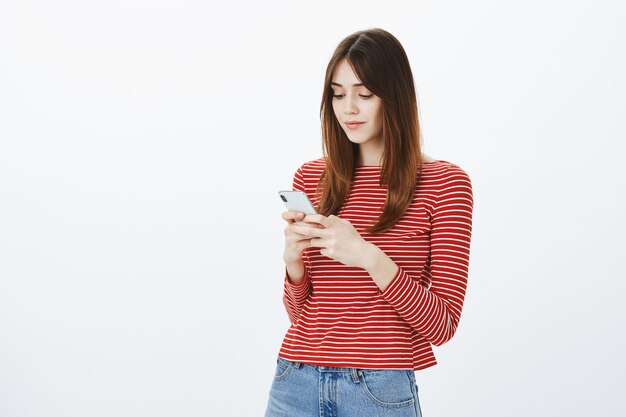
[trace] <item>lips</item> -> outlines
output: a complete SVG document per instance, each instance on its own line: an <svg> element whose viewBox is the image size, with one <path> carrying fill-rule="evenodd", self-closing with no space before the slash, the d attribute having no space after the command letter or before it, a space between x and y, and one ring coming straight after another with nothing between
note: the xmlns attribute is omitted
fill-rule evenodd
<svg viewBox="0 0 626 417"><path fill-rule="evenodd" d="M350 130L354 130L359 129L362 124L364 124L364 122L346 122L346 128Z"/></svg>

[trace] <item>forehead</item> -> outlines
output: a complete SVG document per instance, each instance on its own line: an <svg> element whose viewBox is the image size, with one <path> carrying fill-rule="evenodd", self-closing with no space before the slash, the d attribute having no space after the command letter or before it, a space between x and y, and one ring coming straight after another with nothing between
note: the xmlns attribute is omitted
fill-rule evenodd
<svg viewBox="0 0 626 417"><path fill-rule="evenodd" d="M334 86L342 88L355 88L363 86L363 84L358 78L346 60L342 60L337 66L333 72L333 75L331 79L331 86Z"/></svg>

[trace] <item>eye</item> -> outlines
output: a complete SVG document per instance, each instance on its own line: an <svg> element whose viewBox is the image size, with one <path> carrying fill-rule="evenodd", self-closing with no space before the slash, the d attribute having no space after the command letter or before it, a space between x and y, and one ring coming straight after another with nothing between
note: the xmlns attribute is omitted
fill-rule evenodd
<svg viewBox="0 0 626 417"><path fill-rule="evenodd" d="M359 94L360 97L366 99L372 98L373 94L367 95L363 95ZM340 99L345 95L341 94L343 95L333 95L334 98Z"/></svg>

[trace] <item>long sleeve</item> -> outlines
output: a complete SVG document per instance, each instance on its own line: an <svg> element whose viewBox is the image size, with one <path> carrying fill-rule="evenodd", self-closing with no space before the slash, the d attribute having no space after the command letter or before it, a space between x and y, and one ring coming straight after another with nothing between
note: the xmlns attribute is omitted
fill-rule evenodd
<svg viewBox="0 0 626 417"><path fill-rule="evenodd" d="M303 253L303 259L305 266L305 270L303 280L299 285L295 285L290 282L286 266L285 269L284 284L283 299L283 303L286 309L290 322L295 323L299 316L303 306L310 293L312 288L309 276L309 268L305 253ZM292 187L294 191L305 191L305 188L302 165L295 173L293 179Z"/></svg>
<svg viewBox="0 0 626 417"><path fill-rule="evenodd" d="M290 321L293 323L297 320L304 304L311 291L311 285L309 277L309 268L305 266L304 280L299 285L295 285L290 282L286 267L285 270L285 279L283 299L283 304L284 304Z"/></svg>
<svg viewBox="0 0 626 417"><path fill-rule="evenodd" d="M467 284L472 224L473 195L470 177L459 167L453 164L448 170L437 197L431 218L431 230L430 235L431 247L429 263L425 268L425 273L430 273L431 282L430 289L419 284L419 277L413 278L399 266L397 273L381 294L406 322L433 345L440 345L451 339L457 328L460 318Z"/></svg>

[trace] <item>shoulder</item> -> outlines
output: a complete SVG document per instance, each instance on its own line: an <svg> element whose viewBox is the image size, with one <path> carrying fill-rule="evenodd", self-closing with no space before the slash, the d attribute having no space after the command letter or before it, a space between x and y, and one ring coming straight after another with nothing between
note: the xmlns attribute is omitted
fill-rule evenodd
<svg viewBox="0 0 626 417"><path fill-rule="evenodd" d="M430 176L437 177L440 179L450 179L457 178L464 179L469 181L469 176L467 172L459 165L455 163L449 161L443 160L437 160L423 165L422 170L423 173Z"/></svg>
<svg viewBox="0 0 626 417"><path fill-rule="evenodd" d="M435 202L448 201L452 198L458 198L462 199L468 204L473 205L473 196L472 183L469 175L465 169L458 164L444 160L440 160L424 165L422 172L422 179L424 186L420 189L433 197L433 203L440 204Z"/></svg>
<svg viewBox="0 0 626 417"><path fill-rule="evenodd" d="M326 160L322 157L319 158L307 161L302 164L300 168L304 170L304 169L309 170L315 170L324 169L326 165L325 161Z"/></svg>
<svg viewBox="0 0 626 417"><path fill-rule="evenodd" d="M323 157L311 160L310 160L303 163L298 167L296 171L296 175L303 176L320 176L326 165Z"/></svg>
<svg viewBox="0 0 626 417"><path fill-rule="evenodd" d="M452 182L458 185L464 185L471 190L471 181L468 173L460 165L449 162L448 168L446 171L446 177Z"/></svg>
<svg viewBox="0 0 626 417"><path fill-rule="evenodd" d="M320 179L325 166L324 158L319 158L304 162L297 168L293 176L293 180L292 184L294 189L302 191L309 191L315 189Z"/></svg>
<svg viewBox="0 0 626 417"><path fill-rule="evenodd" d="M471 179L467 172L460 165L446 161L440 161L442 170L439 178L436 182L438 190L435 192L437 196L436 199L439 206L445 205L449 209L452 205L456 204L458 209L469 210L471 214L474 201Z"/></svg>

